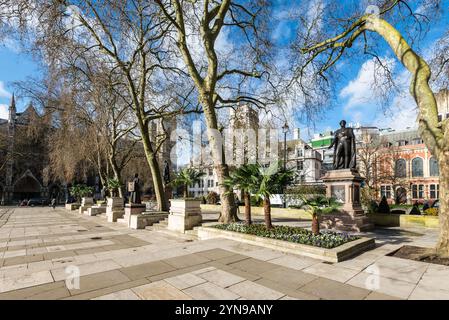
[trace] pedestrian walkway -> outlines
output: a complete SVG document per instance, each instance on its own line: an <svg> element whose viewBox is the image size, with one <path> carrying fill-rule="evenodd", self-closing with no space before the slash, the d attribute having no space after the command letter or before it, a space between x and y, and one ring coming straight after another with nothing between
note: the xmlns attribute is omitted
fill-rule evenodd
<svg viewBox="0 0 449 320"><path fill-rule="evenodd" d="M101 217L87 217L59 208L10 208L0 210L0 299L258 299L449 299L449 268L385 256L400 247L402 242L417 244L422 243L429 244L437 238L435 232L428 230L405 233L400 231L391 243L388 234L379 234L379 247L350 260L334 264L225 239L216 239L201 241L158 231L140 230L131 230L120 224L107 222ZM74 270L80 274L79 283L69 281Z"/></svg>

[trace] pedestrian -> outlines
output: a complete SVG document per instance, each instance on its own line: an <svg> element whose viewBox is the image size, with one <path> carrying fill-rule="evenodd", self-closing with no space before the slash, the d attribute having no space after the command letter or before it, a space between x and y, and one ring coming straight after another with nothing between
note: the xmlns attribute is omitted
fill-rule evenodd
<svg viewBox="0 0 449 320"><path fill-rule="evenodd" d="M52 198L51 203L52 208L55 210L56 204L56 199L54 198Z"/></svg>

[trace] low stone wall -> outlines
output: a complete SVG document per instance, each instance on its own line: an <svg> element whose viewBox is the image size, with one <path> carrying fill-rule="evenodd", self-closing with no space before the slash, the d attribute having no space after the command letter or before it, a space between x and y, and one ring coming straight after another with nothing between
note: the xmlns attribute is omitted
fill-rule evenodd
<svg viewBox="0 0 449 320"><path fill-rule="evenodd" d="M312 220L311 215L304 210L300 209L286 208L271 208L271 216L275 218L284 218L299 219ZM201 207L202 211L217 211L217 212L221 211L221 205L206 205L202 204ZM257 216L264 216L263 207L256 207L252 206L251 211L252 215ZM244 213L245 207L240 205L239 209L242 216Z"/></svg>
<svg viewBox="0 0 449 320"><path fill-rule="evenodd" d="M360 254L375 247L375 240L371 238L363 238L355 240L332 249L328 249L274 239L267 238L241 233L222 230L209 227L198 227L198 236L200 240L204 240L218 238L225 238L273 249L285 252L309 257L335 263L343 261Z"/></svg>
<svg viewBox="0 0 449 320"><path fill-rule="evenodd" d="M386 214L368 214L368 216L374 224L378 226L389 227L401 227L405 228L410 227L415 227L438 228L439 226L439 218L434 216L428 216L408 215Z"/></svg>

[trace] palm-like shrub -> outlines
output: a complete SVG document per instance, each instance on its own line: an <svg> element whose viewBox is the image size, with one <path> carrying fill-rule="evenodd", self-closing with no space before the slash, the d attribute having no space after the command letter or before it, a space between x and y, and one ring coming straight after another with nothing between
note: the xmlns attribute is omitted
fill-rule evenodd
<svg viewBox="0 0 449 320"><path fill-rule="evenodd" d="M181 186L183 186L184 190L184 198L188 198L188 186L191 185L195 185L195 184L200 182L203 176L205 176L205 173L199 171L194 169L195 168L184 168L177 174L171 184L176 187Z"/></svg>
<svg viewBox="0 0 449 320"><path fill-rule="evenodd" d="M240 189L243 193L245 208L245 221L248 226L252 223L251 214L251 193L256 191L259 185L260 177L260 166L256 164L245 164L232 172L229 178L225 180L224 184L229 187L230 191L228 192L233 192L232 189Z"/></svg>
<svg viewBox="0 0 449 320"><path fill-rule="evenodd" d="M106 182L106 186L109 191L111 196L114 197L116 197L118 193L119 190L122 186L121 182L118 180L113 178L109 178Z"/></svg>
<svg viewBox="0 0 449 320"><path fill-rule="evenodd" d="M273 194L280 193L284 187L288 186L293 181L294 177L294 172L291 170L283 170L280 166L280 162L275 162L268 168L261 167L259 164L258 168L258 172L255 178L255 187L254 194L256 198L262 199L263 203L265 224L267 229L272 229L271 210L271 203L270 198Z"/></svg>
<svg viewBox="0 0 449 320"><path fill-rule="evenodd" d="M313 197L315 198L308 198L303 196L301 197L302 203L300 207L305 208L312 216L312 233L316 235L320 233L319 217L325 210L332 211L338 208L339 204L332 198L327 198L323 196Z"/></svg>
<svg viewBox="0 0 449 320"><path fill-rule="evenodd" d="M76 198L79 203L81 200L81 198L91 196L93 195L94 189L93 187L89 187L85 185L75 185L70 188L70 190L71 194Z"/></svg>

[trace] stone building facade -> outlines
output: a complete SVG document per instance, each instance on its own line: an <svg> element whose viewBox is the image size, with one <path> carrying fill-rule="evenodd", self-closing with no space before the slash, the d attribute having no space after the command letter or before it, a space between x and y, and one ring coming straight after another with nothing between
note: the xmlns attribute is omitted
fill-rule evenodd
<svg viewBox="0 0 449 320"><path fill-rule="evenodd" d="M16 103L13 95L9 109L9 114L8 119L0 119L0 133L2 141L2 146L0 151L2 164L2 169L0 177L0 200L2 204L14 204L22 200L34 198L44 198L55 197L63 199L63 186L58 183L50 181L49 182L47 148L45 136L40 136L30 137L28 131L35 120L39 121L40 117L31 103L23 112L17 112Z"/></svg>

